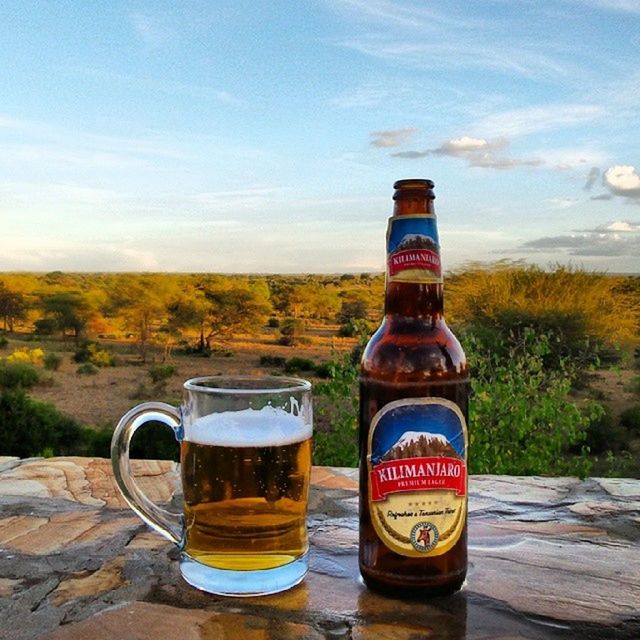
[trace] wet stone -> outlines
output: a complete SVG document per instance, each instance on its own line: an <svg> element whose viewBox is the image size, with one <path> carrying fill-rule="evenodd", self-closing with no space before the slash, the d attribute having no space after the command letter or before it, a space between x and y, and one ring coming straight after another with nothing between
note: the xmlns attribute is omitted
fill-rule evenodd
<svg viewBox="0 0 640 640"><path fill-rule="evenodd" d="M263 597L232 599L202 593L188 586L179 576L177 548L150 530L127 508L115 485L109 460L85 458L19 459L0 457L0 634L2 640L142 639L146 638L282 640L416 640L432 638L443 640L563 640L577 638L581 640L640 639L640 480L478 476L470 478L469 552L470 568L465 588L453 597L419 601L384 597L365 588L358 573L358 474L356 469L313 468L310 519L310 572L301 584L286 592ZM179 476L174 462L136 461L133 467L143 489L158 504L180 505Z"/></svg>

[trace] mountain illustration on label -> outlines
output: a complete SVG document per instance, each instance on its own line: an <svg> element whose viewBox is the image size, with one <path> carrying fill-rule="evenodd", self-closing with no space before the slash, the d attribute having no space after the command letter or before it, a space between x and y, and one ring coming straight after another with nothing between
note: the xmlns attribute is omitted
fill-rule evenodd
<svg viewBox="0 0 640 640"><path fill-rule="evenodd" d="M439 397L409 397L389 402L372 417L369 435L367 455L369 511L376 533L388 548L399 554L411 557L442 554L455 545L463 530L466 520L467 488L467 468L466 464L468 439L465 416L459 406L453 402Z"/></svg>
<svg viewBox="0 0 640 640"><path fill-rule="evenodd" d="M395 251L415 249L429 249L435 252L438 252L438 245L431 237L421 234L415 233L413 234L406 234L396 247Z"/></svg>
<svg viewBox="0 0 640 640"><path fill-rule="evenodd" d="M406 431L399 439L380 459L381 462L410 458L443 457L462 458L443 434L437 434L419 431Z"/></svg>

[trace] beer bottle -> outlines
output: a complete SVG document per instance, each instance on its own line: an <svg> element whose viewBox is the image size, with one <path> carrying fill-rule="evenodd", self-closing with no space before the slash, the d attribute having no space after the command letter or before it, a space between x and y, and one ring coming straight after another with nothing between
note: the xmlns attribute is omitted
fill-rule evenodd
<svg viewBox="0 0 640 640"><path fill-rule="evenodd" d="M467 566L467 430L469 374L464 352L443 318L443 288L438 235L434 210L433 181L421 179L399 180L394 185L394 210L387 229L387 262L384 319L366 347L361 360L359 434L360 458L360 520L359 561L362 577L369 587L394 595L441 595L459 590L465 578Z"/></svg>

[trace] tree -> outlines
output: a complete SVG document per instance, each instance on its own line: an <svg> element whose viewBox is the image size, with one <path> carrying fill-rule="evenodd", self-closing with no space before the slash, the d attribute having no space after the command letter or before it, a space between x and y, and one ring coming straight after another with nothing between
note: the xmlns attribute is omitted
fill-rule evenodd
<svg viewBox="0 0 640 640"><path fill-rule="evenodd" d="M209 313L209 308L210 304L206 298L203 290L191 287L178 297L170 302L168 306L169 317L168 322L168 326L173 333L178 333L183 329L196 329L199 335L198 346L198 351L203 354L206 350L205 331L205 326Z"/></svg>
<svg viewBox="0 0 640 640"><path fill-rule="evenodd" d="M209 304L205 325L209 332L205 336L206 348L211 349L211 340L217 336L229 336L235 333L256 333L265 323L272 309L267 297L268 292L260 287L251 287L233 286L229 288L222 286L205 289L204 296Z"/></svg>
<svg viewBox="0 0 640 640"><path fill-rule="evenodd" d="M42 307L46 315L52 316L55 320L58 328L61 332L64 338L67 334L67 330L72 331L74 337L79 338L88 320L91 310L83 294L76 291L68 291L64 292L55 293L45 296L42 300Z"/></svg>
<svg viewBox="0 0 640 640"><path fill-rule="evenodd" d="M176 283L168 278L155 274L122 274L114 281L112 292L104 311L108 313L122 316L124 327L134 332L137 338L142 360L146 362L147 348L154 331L160 328L167 319L168 313L167 307L169 300L175 297L176 291Z"/></svg>
<svg viewBox="0 0 640 640"><path fill-rule="evenodd" d="M24 320L26 316L26 305L24 297L21 293L10 290L0 281L0 318L2 318L4 331L14 331L14 322L17 320Z"/></svg>

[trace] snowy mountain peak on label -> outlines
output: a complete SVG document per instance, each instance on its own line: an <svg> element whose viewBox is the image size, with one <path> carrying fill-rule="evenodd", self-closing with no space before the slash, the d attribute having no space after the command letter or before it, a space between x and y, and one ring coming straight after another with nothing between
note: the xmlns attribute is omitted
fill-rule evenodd
<svg viewBox="0 0 640 640"><path fill-rule="evenodd" d="M460 457L444 435L418 431L406 431L398 440L379 460L384 461L420 457L426 457L439 456L460 458Z"/></svg>

